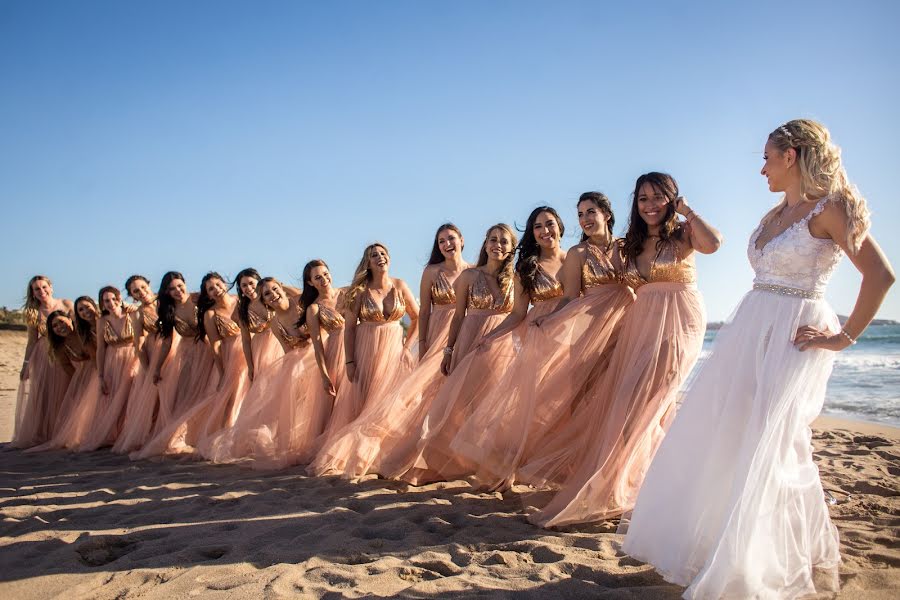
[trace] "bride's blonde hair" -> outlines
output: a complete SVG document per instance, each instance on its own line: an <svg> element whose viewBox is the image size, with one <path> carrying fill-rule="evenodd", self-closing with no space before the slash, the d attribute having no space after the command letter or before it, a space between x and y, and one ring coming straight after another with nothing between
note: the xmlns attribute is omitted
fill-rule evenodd
<svg viewBox="0 0 900 600"><path fill-rule="evenodd" d="M801 176L801 192L808 198L829 197L840 202L848 221L848 232L846 244L852 253L857 252L870 227L869 210L865 199L854 185L850 183L842 163L840 148L832 142L830 133L825 126L815 121L807 119L794 119L780 126L770 133L768 140L780 151L784 152L791 148L795 149ZM766 221L785 205L786 199L782 198L781 202L766 216Z"/></svg>

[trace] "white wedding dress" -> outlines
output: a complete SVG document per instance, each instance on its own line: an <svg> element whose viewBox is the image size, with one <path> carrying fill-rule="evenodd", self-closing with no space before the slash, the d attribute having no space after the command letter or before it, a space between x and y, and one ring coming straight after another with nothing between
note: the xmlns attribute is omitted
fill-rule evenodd
<svg viewBox="0 0 900 600"><path fill-rule="evenodd" d="M830 521L817 468L812 459L810 423L821 411L835 353L819 349L800 352L792 341L799 326L810 325L833 332L841 330L836 314L822 298L827 281L844 253L832 240L812 237L807 222L825 207L826 199L821 199L810 213L759 250L755 247L762 225L752 234L747 252L755 274L754 289L745 296L727 325L719 331L711 354L686 392L682 405L647 474L627 528L623 551L654 566L667 580L687 587L685 599L790 599L816 592L812 572L817 569L816 585L836 590L839 553L837 530Z"/></svg>

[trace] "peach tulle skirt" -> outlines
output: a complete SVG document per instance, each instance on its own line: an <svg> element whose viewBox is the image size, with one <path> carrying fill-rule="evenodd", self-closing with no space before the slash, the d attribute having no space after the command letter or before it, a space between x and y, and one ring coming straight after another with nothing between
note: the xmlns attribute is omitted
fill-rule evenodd
<svg viewBox="0 0 900 600"><path fill-rule="evenodd" d="M232 336L222 340L220 348L224 365L224 370L221 376L213 363L214 376L208 378L204 386L208 391L200 396L190 407L154 437L138 452L133 456L140 458L163 454L189 454L194 452L197 446L234 423L246 393L248 381L246 361L243 355L240 336ZM183 372L178 384L184 380ZM205 364L200 362L201 368ZM182 346L186 345L183 339Z"/></svg>
<svg viewBox="0 0 900 600"><path fill-rule="evenodd" d="M406 434L412 438L379 467L383 476L402 479L416 485L440 480L455 479L474 472L474 465L458 456L450 450L449 444L481 395L492 383L496 382L513 355L511 334L494 341L488 348L473 351L476 344L506 318L507 314L489 310L468 310L455 343L450 375L441 383L427 409Z"/></svg>
<svg viewBox="0 0 900 600"><path fill-rule="evenodd" d="M161 339L155 334L149 334L144 342L149 358L149 367L145 367L141 364L132 386L131 392L127 402L125 415L121 430L111 450L115 453L124 454L138 449L148 440L152 432L159 405L159 390L153 382L153 374L160 359L160 353Z"/></svg>
<svg viewBox="0 0 900 600"><path fill-rule="evenodd" d="M449 326L455 311L453 306L434 307L429 322L429 330L427 334L427 351L416 367L388 393L374 397L357 419L330 441L329 452L342 460L333 462L329 472L353 479L369 473L396 472L403 466L408 466L410 460L416 453L419 432L432 402L445 379L439 369L449 333Z"/></svg>
<svg viewBox="0 0 900 600"><path fill-rule="evenodd" d="M639 287L634 304L623 320L618 340L605 375L599 379L559 438L567 440L565 446L556 449L566 458L548 459L547 450L543 460L555 465L571 465L567 470L569 474L561 488L546 507L529 517L533 523L548 527L595 521L620 515L633 507L645 473L674 415L676 394L699 356L705 331L706 319L702 298L694 285L658 282ZM530 479L549 480L560 477L559 473L547 477L545 463L525 465L520 469Z"/></svg>
<svg viewBox="0 0 900 600"><path fill-rule="evenodd" d="M312 345L289 352L277 360L255 379L245 398L240 415L234 425L213 438L198 449L206 458L214 462L232 462L249 458L251 468L268 469L279 468L310 462L332 410L333 398L325 392ZM340 377L343 365L343 335L341 330L326 336L323 341L325 364L331 378Z"/></svg>
<svg viewBox="0 0 900 600"><path fill-rule="evenodd" d="M51 438L56 422L58 413L69 384L70 376L61 366L50 358L49 345L45 337L40 337L34 345L29 364L29 379L20 381L17 396L13 435L11 445L20 448L32 447L47 441Z"/></svg>
<svg viewBox="0 0 900 600"><path fill-rule="evenodd" d="M173 332L172 345L167 359L162 366L160 381L156 384L159 397L159 405L157 417L150 437L139 452L129 455L134 459L163 454L168 442L165 438L169 435L175 423L203 397L216 388L219 381L219 375L211 348L207 343L181 337L177 332Z"/></svg>
<svg viewBox="0 0 900 600"><path fill-rule="evenodd" d="M260 333L253 334L251 338L251 348L254 366L254 378L263 373L279 359L285 354L281 344L272 332L268 327Z"/></svg>
<svg viewBox="0 0 900 600"><path fill-rule="evenodd" d="M403 329L398 321L384 323L363 322L356 327L355 349L356 381L351 383L344 377L336 396L331 417L320 443L320 449L308 471L317 475L343 472L351 447L341 441L348 426L362 414L370 404L374 406L378 399L391 392L412 370L412 358L403 345Z"/></svg>
<svg viewBox="0 0 900 600"><path fill-rule="evenodd" d="M544 320L539 327L533 325L534 319L547 314L546 302L535 306L526 318L524 326L516 330L518 352L499 381L479 399L477 407L451 443L451 449L477 465L476 479L481 486L500 487L513 484L517 467L537 457L547 443L547 438L566 429L575 408L584 398L585 392L606 368L619 331L620 322L635 297L627 285L607 284L587 289L583 297L569 303L559 312Z"/></svg>
<svg viewBox="0 0 900 600"><path fill-rule="evenodd" d="M40 445L29 448L25 452L65 449L75 450L82 444L93 423L94 412L100 392L95 360L87 360L74 362L74 371L64 397L54 431L52 439Z"/></svg>
<svg viewBox="0 0 900 600"><path fill-rule="evenodd" d="M109 387L107 395L102 393L97 396L90 429L78 447L78 451L90 451L113 444L116 440L121 428L133 383L138 372L139 362L132 344L128 342L115 346L107 346L105 354L104 374Z"/></svg>

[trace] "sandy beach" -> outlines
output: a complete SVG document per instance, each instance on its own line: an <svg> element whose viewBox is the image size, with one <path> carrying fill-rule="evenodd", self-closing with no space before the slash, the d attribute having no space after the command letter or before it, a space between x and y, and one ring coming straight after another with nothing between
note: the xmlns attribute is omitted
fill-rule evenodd
<svg viewBox="0 0 900 600"><path fill-rule="evenodd" d="M526 522L522 508L529 498L519 487L503 495L474 493L463 481L416 487L371 478L355 485L333 478L306 478L299 467L273 473L193 462L188 459L134 462L108 452L23 454L0 443L0 598L277 598L281 597L322 598L398 596L416 598L529 597L544 598L679 599L682 589L663 581L651 568L621 554L615 521L554 531L541 530ZM821 417L815 424L816 457L826 489L837 499L830 512L841 534L841 599L884 599L900 597L900 449L900 429ZM25 334L0 330L0 441L10 440Z"/></svg>

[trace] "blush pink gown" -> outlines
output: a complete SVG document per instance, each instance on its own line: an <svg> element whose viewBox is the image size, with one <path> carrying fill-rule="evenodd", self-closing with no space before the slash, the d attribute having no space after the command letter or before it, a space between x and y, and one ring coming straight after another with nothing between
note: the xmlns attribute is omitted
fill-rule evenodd
<svg viewBox="0 0 900 600"><path fill-rule="evenodd" d="M382 462L381 473L386 477L401 479L417 485L440 480L456 479L473 472L473 465L449 449L449 444L461 424L470 413L473 405L490 383L497 380L513 353L509 344L510 335L498 340L482 351L472 351L482 338L503 322L513 307L513 285L511 280L499 295L495 294L486 274L480 269L476 269L477 274L468 292L466 313L454 346L450 376L446 377L427 409L410 431L411 440L402 451Z"/></svg>
<svg viewBox="0 0 900 600"><path fill-rule="evenodd" d="M428 349L418 365L390 392L373 398L359 417L331 440L329 450L333 456L342 458L331 463L329 473L353 479L369 473L380 473L382 469L393 470L396 462L404 462L409 454L415 450L417 437L410 433L419 431L430 404L445 378L439 370L455 307L456 299L452 284L442 270L435 277L431 287L432 307L426 340Z"/></svg>
<svg viewBox="0 0 900 600"><path fill-rule="evenodd" d="M146 305L139 306L137 317L144 333L144 348L148 354L149 364L145 367L141 364L132 386L121 430L112 449L113 453L125 454L138 449L150 438L159 409L159 390L153 380L153 375L160 359L161 340L157 333L157 316L154 304Z"/></svg>
<svg viewBox="0 0 900 600"><path fill-rule="evenodd" d="M320 449L307 470L313 475L342 473L353 447L343 441L345 428L363 413L369 405L395 388L412 370L412 359L403 342L404 331L399 321L405 313L406 308L403 296L395 287L389 294L393 299L393 306L389 314L385 314L383 307L377 305L367 288L361 292L363 296L359 313L359 322L355 332L354 359L356 367L356 382L343 381L335 399L333 411L322 440Z"/></svg>
<svg viewBox="0 0 900 600"><path fill-rule="evenodd" d="M59 409L68 388L70 376L62 366L51 359L47 339L46 318L36 309L27 309L25 313L25 319L29 327L37 331L37 338L29 360L29 379L20 381L17 396L13 435L11 445L18 448L27 448L41 444L49 440L52 436Z"/></svg>
<svg viewBox="0 0 900 600"><path fill-rule="evenodd" d="M512 485L519 466L539 459L555 434L565 431L575 409L583 400L586 391L605 370L617 338L621 319L633 302L634 294L622 281L611 257L619 245L613 244L607 252L589 243L583 245L581 288L583 296L569 303L561 310L543 321L539 327L531 325L538 316L545 314L553 302L539 302L528 315L525 326L517 330L520 350L498 383L485 393L471 417L461 428L450 447L477 465L475 477L479 485L493 488ZM563 437L560 442L567 445L572 441ZM569 252L575 260L577 250Z"/></svg>
<svg viewBox="0 0 900 600"><path fill-rule="evenodd" d="M78 448L78 451L90 451L114 444L121 429L133 383L138 373L139 361L134 350L134 327L132 314L124 314L120 324L113 325L108 315L97 335L103 335L106 346L104 365L104 374L109 385L108 394L98 394L90 429Z"/></svg>
<svg viewBox="0 0 900 600"><path fill-rule="evenodd" d="M546 507L528 517L534 524L549 527L596 521L617 516L632 508L645 473L674 415L676 394L699 356L705 332L706 318L702 299L696 287L696 273L692 261L680 259L675 243L663 244L651 264L649 277L645 279L631 260L626 263L624 279L636 292L636 300L625 317L605 375L598 381L567 429L570 474Z"/></svg>

